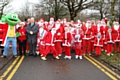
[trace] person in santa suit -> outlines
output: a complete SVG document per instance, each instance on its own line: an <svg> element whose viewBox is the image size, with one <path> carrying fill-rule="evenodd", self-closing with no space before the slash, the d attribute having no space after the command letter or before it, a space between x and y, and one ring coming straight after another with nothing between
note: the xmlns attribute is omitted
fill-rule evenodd
<svg viewBox="0 0 120 80"><path fill-rule="evenodd" d="M47 32L48 30L48 22L46 20L44 23L44 28Z"/></svg>
<svg viewBox="0 0 120 80"><path fill-rule="evenodd" d="M71 54L70 50L72 37L71 33L69 31L69 27L66 27L64 28L65 32L63 35L63 40L62 44L64 49L65 55L65 57L63 58L67 59L71 59Z"/></svg>
<svg viewBox="0 0 120 80"><path fill-rule="evenodd" d="M83 30L81 28L82 25L76 25L73 36L74 37L74 41L75 49L74 47L76 54L75 58L77 59L79 59L77 58L82 59L81 45L83 36Z"/></svg>
<svg viewBox="0 0 120 80"><path fill-rule="evenodd" d="M114 41L114 52L118 52L117 47L117 43L119 46L118 45L119 51L120 53L120 26L118 21L116 21L115 23L114 21L114 26L112 28L112 37Z"/></svg>
<svg viewBox="0 0 120 80"><path fill-rule="evenodd" d="M44 24L43 20L44 22L43 18L40 23L39 21L39 31L37 37L37 41L38 49L38 53L42 55L40 56L42 56L45 50L45 42L44 38L47 33L46 29L44 28Z"/></svg>
<svg viewBox="0 0 120 80"><path fill-rule="evenodd" d="M26 55L26 30L24 26L26 24L24 22L20 22L20 27L17 32L21 34L20 35L18 38L19 42L18 41L19 47L19 51L21 57L23 53L25 57Z"/></svg>
<svg viewBox="0 0 120 80"><path fill-rule="evenodd" d="M58 54L55 48L55 42L54 44L55 38L56 29L51 27L50 25L48 28L49 32L48 30L47 33L44 38L45 44L45 51L44 51L42 56L41 57L42 60L47 60L46 56L47 56L49 52L50 54L50 50L51 51L55 59L59 59Z"/></svg>
<svg viewBox="0 0 120 80"><path fill-rule="evenodd" d="M63 55L62 54L62 45L61 47L62 39L62 35L64 30L63 26L60 22L60 20L57 20L54 27L56 30L55 36L56 34L55 43L55 47L59 56Z"/></svg>
<svg viewBox="0 0 120 80"><path fill-rule="evenodd" d="M48 26L49 28L49 26L53 28L55 26L54 17L50 17L50 21L49 21Z"/></svg>
<svg viewBox="0 0 120 80"><path fill-rule="evenodd" d="M26 53L29 53L30 48L28 42L26 42ZM27 27L30 22L30 18L29 17L25 23L24 27ZM26 36L27 38L27 33Z"/></svg>
<svg viewBox="0 0 120 80"><path fill-rule="evenodd" d="M92 36L91 41L91 51L94 51L94 43L95 33L96 25L94 20L92 20L91 23Z"/></svg>
<svg viewBox="0 0 120 80"><path fill-rule="evenodd" d="M106 34L108 30L108 26L106 24L104 20L102 20L101 23L101 31L100 29L103 39L103 44L104 42L103 47L103 48L105 51L106 53L107 49L107 42L105 41L106 37Z"/></svg>
<svg viewBox="0 0 120 80"><path fill-rule="evenodd" d="M94 43L96 56L102 55L101 54L101 49L103 46L103 40L100 32L99 31L94 39Z"/></svg>
<svg viewBox="0 0 120 80"><path fill-rule="evenodd" d="M107 47L107 54L108 56L113 55L112 52L112 46L114 42L112 36L112 29L108 29L108 33L106 33L106 37Z"/></svg>
<svg viewBox="0 0 120 80"><path fill-rule="evenodd" d="M85 55L87 53L89 55L91 55L91 40L92 32L91 25L91 21L89 20L87 20L86 24L82 26L83 34L84 32L83 43L83 55ZM87 44L87 45L86 46L86 44ZM87 51L88 52L86 52L86 51Z"/></svg>

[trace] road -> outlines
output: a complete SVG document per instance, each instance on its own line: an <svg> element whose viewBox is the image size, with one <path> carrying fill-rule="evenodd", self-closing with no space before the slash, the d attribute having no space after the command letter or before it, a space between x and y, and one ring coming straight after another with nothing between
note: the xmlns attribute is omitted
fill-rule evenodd
<svg viewBox="0 0 120 80"><path fill-rule="evenodd" d="M95 63L90 57L86 56L81 60L77 60L72 57L72 60L67 60L62 57L60 57L60 60L55 60L52 55L49 55L47 56L48 60L46 61L42 61L40 57L40 56L35 57L31 56L28 56L19 58L17 62L10 72L4 77L0 80L118 80L120 79L118 74L114 74L118 76L116 77L109 73L108 71L103 68L102 68ZM12 65L11 63L10 67Z"/></svg>

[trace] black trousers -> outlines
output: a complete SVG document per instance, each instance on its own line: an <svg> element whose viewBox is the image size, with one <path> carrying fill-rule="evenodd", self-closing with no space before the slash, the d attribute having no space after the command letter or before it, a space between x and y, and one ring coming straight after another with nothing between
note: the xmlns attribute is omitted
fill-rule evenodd
<svg viewBox="0 0 120 80"><path fill-rule="evenodd" d="M36 55L36 43L29 43L30 48L30 52L28 53L35 55Z"/></svg>
<svg viewBox="0 0 120 80"><path fill-rule="evenodd" d="M19 41L19 49L20 55L25 54L26 54L26 40L22 40L24 41ZM23 54L22 52L23 50Z"/></svg>

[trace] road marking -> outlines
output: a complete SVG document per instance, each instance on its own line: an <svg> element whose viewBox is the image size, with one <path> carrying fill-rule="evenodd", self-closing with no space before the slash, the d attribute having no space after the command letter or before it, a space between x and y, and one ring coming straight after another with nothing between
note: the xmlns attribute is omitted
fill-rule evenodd
<svg viewBox="0 0 120 80"><path fill-rule="evenodd" d="M89 56L90 58L100 65L105 69L111 73L119 79L120 79L120 76L116 73L108 68L104 65L95 59L93 57Z"/></svg>
<svg viewBox="0 0 120 80"><path fill-rule="evenodd" d="M19 59L21 57L18 56L14 61L7 69L2 75L1 77L0 75L0 80L2 80L11 70Z"/></svg>
<svg viewBox="0 0 120 80"><path fill-rule="evenodd" d="M6 80L11 80L15 73L17 71L21 64L24 59L24 56L22 56L20 60L15 67L7 78Z"/></svg>
<svg viewBox="0 0 120 80"><path fill-rule="evenodd" d="M98 68L108 76L113 80L119 80L113 76L108 72L106 71L101 67L94 62L89 58L86 56L83 57L85 58Z"/></svg>

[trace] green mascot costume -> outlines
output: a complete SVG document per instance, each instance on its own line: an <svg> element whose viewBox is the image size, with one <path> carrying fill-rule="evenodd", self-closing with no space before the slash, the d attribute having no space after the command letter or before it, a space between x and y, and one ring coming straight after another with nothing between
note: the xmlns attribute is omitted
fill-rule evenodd
<svg viewBox="0 0 120 80"><path fill-rule="evenodd" d="M15 13L10 13L5 16L3 14L1 20L3 24L1 25L5 27L3 28L7 28L4 30L6 30L6 34L5 32L4 37L2 43L2 44L4 47L3 55L0 57L4 57L5 58L6 57L8 53L9 46L10 42L12 46L12 52L14 57L17 57L17 53L16 46L17 48L16 41L16 36L20 36L18 35L20 34L15 32L16 29L15 28L16 24L20 21L17 14Z"/></svg>

